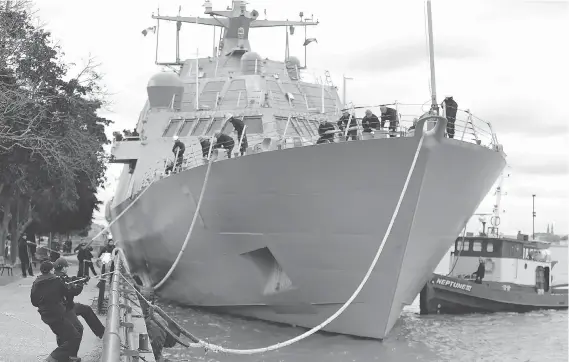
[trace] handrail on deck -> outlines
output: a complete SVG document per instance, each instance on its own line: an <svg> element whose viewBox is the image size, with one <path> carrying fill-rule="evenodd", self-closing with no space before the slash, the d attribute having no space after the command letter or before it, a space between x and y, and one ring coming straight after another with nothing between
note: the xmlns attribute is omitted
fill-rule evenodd
<svg viewBox="0 0 569 362"><path fill-rule="evenodd" d="M138 355L138 347L135 343L132 320L132 306L128 298L121 297L121 288L130 288L122 282L121 268L125 270L126 274L130 273L128 265L123 251L119 248L115 248L113 252L114 271L111 278L111 284L109 292L109 300L107 308L107 317L102 351L101 362L134 361ZM121 299L125 300L121 304Z"/></svg>

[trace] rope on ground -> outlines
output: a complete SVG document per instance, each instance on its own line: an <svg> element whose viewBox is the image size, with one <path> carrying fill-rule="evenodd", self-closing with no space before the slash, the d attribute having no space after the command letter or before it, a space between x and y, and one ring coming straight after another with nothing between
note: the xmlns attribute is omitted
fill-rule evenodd
<svg viewBox="0 0 569 362"><path fill-rule="evenodd" d="M193 343L187 344L191 347L196 348L202 347L213 352L220 352L239 355L249 355L268 352L282 348L290 345L306 338L320 330L333 321L347 309L359 294L368 280L377 263L392 229L405 195L419 156L421 150L425 135L423 134L420 139L410 168L399 198L384 236L372 262L366 274L353 294L336 313L335 313L319 325L296 337L267 347L250 349L233 349L209 343L203 340L198 339L198 343ZM188 241L193 226L193 222L182 248L173 266L167 275L169 276L179 260ZM127 281L142 299L151 306L159 311L159 307L155 306L144 297L131 283ZM193 335L179 325L176 325L184 335L190 335L195 338ZM202 196L205 189L208 174L206 172L206 177L202 191ZM194 217L194 222L199 208L199 201ZM166 277L158 284L160 285L167 279ZM126 281L127 279L123 276Z"/></svg>
<svg viewBox="0 0 569 362"><path fill-rule="evenodd" d="M167 273L160 282L153 287L155 291L160 288L167 280L171 275L177 266L184 252L191 237L198 216L205 192L209 177L212 164L214 163L213 160L210 160L207 167L204 180L199 198L196 207L190 227L183 244L181 249L176 258L173 264ZM211 143L210 145L210 153L211 151Z"/></svg>

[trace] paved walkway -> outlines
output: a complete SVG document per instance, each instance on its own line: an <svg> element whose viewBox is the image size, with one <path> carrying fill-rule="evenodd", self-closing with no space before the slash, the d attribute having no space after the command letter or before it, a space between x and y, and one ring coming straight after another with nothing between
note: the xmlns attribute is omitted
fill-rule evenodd
<svg viewBox="0 0 569 362"><path fill-rule="evenodd" d="M14 268L14 277L0 276L0 362L22 362L43 361L56 346L55 337L47 325L42 322L36 308L31 305L30 298L30 290L35 277L22 278L20 269ZM84 327L83 338L79 354L83 362L92 362L99 361L102 347L102 341L96 338L84 321L80 319ZM84 288L82 293L74 300L90 306L98 295L97 281L93 278ZM77 260L73 256L66 258L70 263L69 274L74 276L77 272ZM34 269L34 273L37 277L40 273L38 268ZM105 316L99 316L99 317L105 325Z"/></svg>

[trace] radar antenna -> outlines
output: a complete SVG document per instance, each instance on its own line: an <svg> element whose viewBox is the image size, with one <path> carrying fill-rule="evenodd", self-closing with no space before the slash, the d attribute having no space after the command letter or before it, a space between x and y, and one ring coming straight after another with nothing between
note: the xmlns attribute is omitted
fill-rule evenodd
<svg viewBox="0 0 569 362"><path fill-rule="evenodd" d="M230 55L237 52L241 54L252 50L251 49L248 37L250 27L251 28L280 27L301 26L309 26L318 25L319 21L292 21L262 20L258 19L259 13L255 10L248 11L246 8L246 1L232 1L232 7L221 11L213 10L211 1L207 0L204 4L205 9L204 13L211 18L175 16L152 15L153 19L168 21L173 21L179 23L190 23L219 27L223 28L223 47L220 46L220 52L222 49L224 55Z"/></svg>

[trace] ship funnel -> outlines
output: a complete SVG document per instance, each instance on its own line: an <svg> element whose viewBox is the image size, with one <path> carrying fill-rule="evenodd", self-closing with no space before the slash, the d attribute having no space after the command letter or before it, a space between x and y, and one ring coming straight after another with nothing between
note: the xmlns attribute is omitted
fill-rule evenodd
<svg viewBox="0 0 569 362"><path fill-rule="evenodd" d="M174 96L182 97L184 89L183 83L176 73L168 72L163 72L153 75L148 83L147 88L148 98L151 108L169 108L173 104Z"/></svg>

